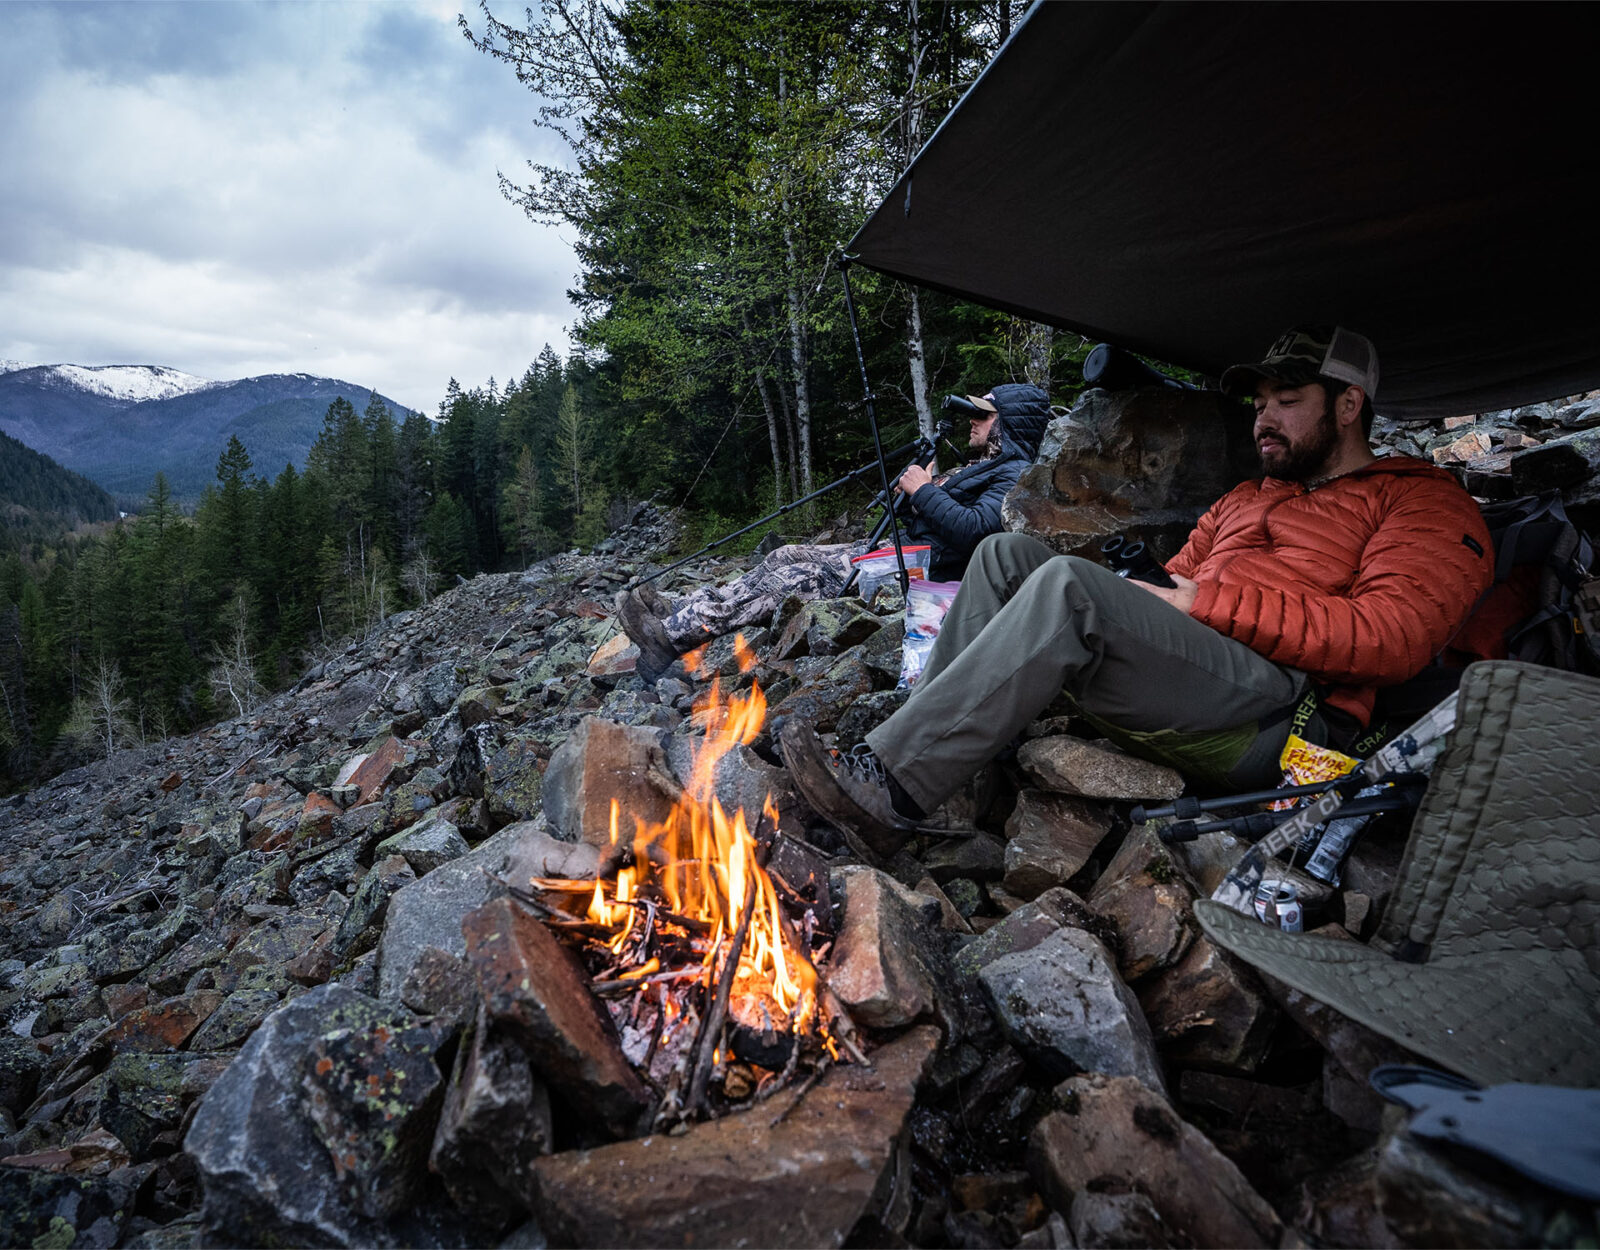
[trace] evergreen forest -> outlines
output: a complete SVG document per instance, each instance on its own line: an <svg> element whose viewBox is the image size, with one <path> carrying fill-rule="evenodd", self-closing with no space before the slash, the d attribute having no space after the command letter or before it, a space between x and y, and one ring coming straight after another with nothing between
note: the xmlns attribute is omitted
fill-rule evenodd
<svg viewBox="0 0 1600 1250"><path fill-rule="evenodd" d="M501 172L502 191L536 220L559 223L578 250L569 357L544 347L518 380L461 387L451 379L434 418L334 400L304 466L259 463L236 437L219 456L214 483L187 513L158 474L136 515L0 529L0 792L124 747L241 714L386 618L477 572L518 569L553 553L602 541L620 507L646 498L678 513L685 552L800 497L871 459L873 443L837 258L846 242L1007 37L1026 6L1018 1L842 0L730 4L691 0L548 0L516 26L486 7L461 29L484 54L483 73L513 74L534 94L531 150L561 151L560 161ZM941 395L1031 379L1067 403L1087 344L1077 338L851 268L863 355L886 448L934 428ZM781 523L790 533L866 500L866 488L847 488Z"/></svg>

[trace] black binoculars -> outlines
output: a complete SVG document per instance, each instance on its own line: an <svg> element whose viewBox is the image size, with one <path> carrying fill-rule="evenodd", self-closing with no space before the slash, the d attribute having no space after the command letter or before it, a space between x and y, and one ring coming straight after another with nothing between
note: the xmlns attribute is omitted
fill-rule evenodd
<svg viewBox="0 0 1600 1250"><path fill-rule="evenodd" d="M1107 539L1101 546L1101 553L1108 567L1120 577L1142 581L1165 587L1174 587L1176 583L1160 564L1150 555L1146 544L1142 541L1128 541L1125 535L1117 534Z"/></svg>
<svg viewBox="0 0 1600 1250"><path fill-rule="evenodd" d="M941 409L945 411L953 410L972 420L984 420L996 414L994 412L980 407L963 395L950 394L944 397L941 403Z"/></svg>

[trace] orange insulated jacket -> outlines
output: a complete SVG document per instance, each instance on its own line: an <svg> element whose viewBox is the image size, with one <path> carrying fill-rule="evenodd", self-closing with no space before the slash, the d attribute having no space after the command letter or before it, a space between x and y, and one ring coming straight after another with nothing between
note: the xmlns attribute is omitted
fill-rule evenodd
<svg viewBox="0 0 1600 1250"><path fill-rule="evenodd" d="M1332 688L1325 701L1368 723L1376 689L1413 677L1446 645L1492 580L1494 560L1487 528L1474 501L1448 473L1413 457L1393 456L1315 487L1269 478L1241 484L1211 507L1167 569L1199 583L1191 615L1273 661L1305 672Z"/></svg>

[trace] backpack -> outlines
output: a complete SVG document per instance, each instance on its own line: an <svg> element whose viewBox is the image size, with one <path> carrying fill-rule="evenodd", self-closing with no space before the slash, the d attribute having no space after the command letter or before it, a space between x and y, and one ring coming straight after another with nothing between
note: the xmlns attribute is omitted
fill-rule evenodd
<svg viewBox="0 0 1600 1250"><path fill-rule="evenodd" d="M1462 665L1477 660L1510 658L1573 671L1600 674L1600 576L1595 567L1593 543L1569 520L1559 496L1553 493L1485 504L1480 507L1492 539L1496 562L1494 580L1440 656L1446 665Z"/></svg>

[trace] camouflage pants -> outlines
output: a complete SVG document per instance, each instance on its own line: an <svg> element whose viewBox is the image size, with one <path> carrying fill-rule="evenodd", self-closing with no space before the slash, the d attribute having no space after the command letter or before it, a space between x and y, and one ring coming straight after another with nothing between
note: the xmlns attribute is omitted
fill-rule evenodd
<svg viewBox="0 0 1600 1250"><path fill-rule="evenodd" d="M770 553L754 568L725 585L701 589L674 604L674 611L663 623L668 636L683 651L733 630L769 620L780 604L791 595L810 600L839 596L850 574L850 558L867 550L865 542L823 545L785 545Z"/></svg>

